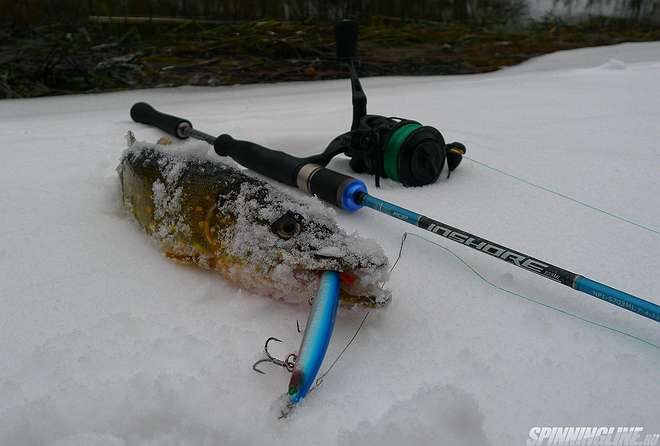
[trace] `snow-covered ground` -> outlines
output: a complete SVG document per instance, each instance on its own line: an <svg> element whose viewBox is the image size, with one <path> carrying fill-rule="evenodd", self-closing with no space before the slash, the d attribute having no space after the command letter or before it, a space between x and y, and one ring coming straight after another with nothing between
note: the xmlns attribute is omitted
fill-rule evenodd
<svg viewBox="0 0 660 446"><path fill-rule="evenodd" d="M0 102L0 444L10 446L290 444L396 445L415 440L421 444L524 445L531 426L645 426L645 432L660 432L660 350L629 335L660 345L659 324L440 238L433 240L453 251L492 283L533 299L536 303L491 287L444 248L410 236L390 280L394 300L387 309L372 312L358 338L321 384L287 420L276 420L277 399L286 389L289 375L277 368L262 376L250 370L269 335L286 340L276 351L281 354L297 349L296 319L304 323L309 307L281 303L235 289L213 273L173 263L162 256L121 210L116 169L128 128L140 139L156 141L160 132L131 122L127 111L140 99L189 118L200 130L229 134L302 155L316 152L350 124L350 97L347 81L214 88L181 88ZM424 188L406 189L389 181L371 193L660 304L660 42L562 52L496 74L453 77L365 79L370 112L409 117L439 127L447 139L466 142L469 157L450 178ZM337 220L347 229L378 240L393 262L404 231L433 236L366 209L353 215L338 213ZM339 315L326 366L351 338L364 313L344 310ZM492 170L483 163L622 217L618 219ZM331 166L348 172L347 161L339 159ZM629 334L586 322L581 317Z"/></svg>

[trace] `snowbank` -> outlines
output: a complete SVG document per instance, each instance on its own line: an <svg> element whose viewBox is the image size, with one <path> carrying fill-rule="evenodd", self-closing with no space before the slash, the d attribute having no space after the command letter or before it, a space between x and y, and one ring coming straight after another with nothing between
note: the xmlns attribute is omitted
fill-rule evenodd
<svg viewBox="0 0 660 446"><path fill-rule="evenodd" d="M283 338L277 355L297 349L296 319L303 325L309 307L273 301L236 289L209 271L174 264L160 255L122 211L115 168L129 127L139 139L155 141L160 132L130 122L129 107L140 99L191 119L197 127L305 155L319 150L350 123L349 81L226 88L186 88L0 102L0 134L4 146L0 176L0 444L12 446L286 444L400 444L406 441L443 444L524 445L531 427L541 425L645 426L645 432L660 432L660 350L634 338L563 313L570 313L660 345L660 331L655 323L441 239L437 239L493 283L534 299L536 303L499 290L484 282L447 250L411 236L388 283L394 293L391 306L370 316L358 338L316 391L287 420L277 420L275 406L289 379L278 368L263 376L250 371L268 336ZM425 188L405 189L388 180L373 194L654 301L660 303L660 151L660 44L650 43L565 52L537 60L544 70L513 69L490 76L365 79L371 112L410 117L438 127L448 140L465 141L469 156L450 179ZM348 231L377 239L393 262L406 225L366 210L352 215L337 213L338 222ZM328 356L334 358L354 332L363 315L357 311L341 311ZM620 217L616 218L491 169L480 162ZM332 166L347 172L347 160L336 160Z"/></svg>

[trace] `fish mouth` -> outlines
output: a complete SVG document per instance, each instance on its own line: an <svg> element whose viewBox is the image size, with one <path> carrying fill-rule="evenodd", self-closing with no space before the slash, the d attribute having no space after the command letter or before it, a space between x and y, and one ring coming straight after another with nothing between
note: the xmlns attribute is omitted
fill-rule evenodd
<svg viewBox="0 0 660 446"><path fill-rule="evenodd" d="M375 269L370 269L366 272L359 269L348 269L344 270L338 269L315 269L298 268L294 270L293 277L300 283L317 283L323 271L334 270L339 271L340 283L340 287L339 302L341 306L346 307L359 306L369 308L380 308L386 306L391 300L391 291L384 286L387 279L387 264L383 264ZM309 301L313 300L313 295Z"/></svg>
<svg viewBox="0 0 660 446"><path fill-rule="evenodd" d="M385 288L385 283L386 277L375 277L357 272L349 272L340 272L340 303L344 306L349 306L358 305L373 308L383 307L389 303L391 299L391 292Z"/></svg>
<svg viewBox="0 0 660 446"><path fill-rule="evenodd" d="M391 291L384 289L380 289L378 293L374 293L362 295L349 294L351 293L342 287L340 290L340 305L347 307L360 306L370 308L381 308L387 305L391 300Z"/></svg>
<svg viewBox="0 0 660 446"><path fill-rule="evenodd" d="M359 262L347 260L345 256L345 250L333 247L324 247L312 253L312 258L324 265L321 269L316 265L310 269L310 264L305 267L299 265L294 271L304 271L319 278L323 271L332 270L340 272L340 305L345 307L360 306L371 308L378 308L383 307L391 301L391 292L384 287L389 275L387 258L372 257L366 261Z"/></svg>

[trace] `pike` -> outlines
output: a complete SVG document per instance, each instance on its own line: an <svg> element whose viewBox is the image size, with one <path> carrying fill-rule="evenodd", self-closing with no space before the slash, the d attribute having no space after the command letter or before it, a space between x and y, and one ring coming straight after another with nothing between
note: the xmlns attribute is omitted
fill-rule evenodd
<svg viewBox="0 0 660 446"><path fill-rule="evenodd" d="M195 151L185 145L138 142L130 131L127 137L129 147L123 154L118 168L124 207L137 223L169 258L219 272L227 281L258 294L290 302L309 302L314 298L324 271L337 271L341 280L339 300L343 306L383 307L391 300L391 292L382 286L388 277L388 261L381 247L373 241L348 234L334 222L331 210L306 197L294 198L266 182L207 156L207 149Z"/></svg>
<svg viewBox="0 0 660 446"><path fill-rule="evenodd" d="M363 207L367 207L379 212L484 253L531 272L660 323L660 306L654 303L538 259L531 256L490 241L376 197L369 194L366 185L360 180L334 171L318 164L315 157L299 158L246 141L239 141L226 134L215 137L195 129L189 120L161 113L144 102L132 105L131 116L134 121L157 127L173 136L183 139L191 137L211 144L218 155L230 157L242 165L269 178L297 188L326 202L349 212L353 212Z"/></svg>

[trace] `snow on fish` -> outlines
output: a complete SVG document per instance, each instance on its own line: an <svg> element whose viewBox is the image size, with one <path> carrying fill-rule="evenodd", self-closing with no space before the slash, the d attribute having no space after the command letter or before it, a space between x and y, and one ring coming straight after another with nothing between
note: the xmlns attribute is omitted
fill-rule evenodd
<svg viewBox="0 0 660 446"><path fill-rule="evenodd" d="M333 211L310 198L290 196L274 186L229 165L210 158L205 150L195 150L195 144L153 144L136 141L130 131L127 136L128 148L124 153L117 169L120 177L124 207L169 258L219 272L230 282L255 293L291 302L307 302L314 297L318 288L321 271L339 271L341 275L340 303L345 306L358 305L369 307L382 307L390 301L391 293L383 286L388 277L388 260L378 243L344 232L333 219Z"/></svg>

